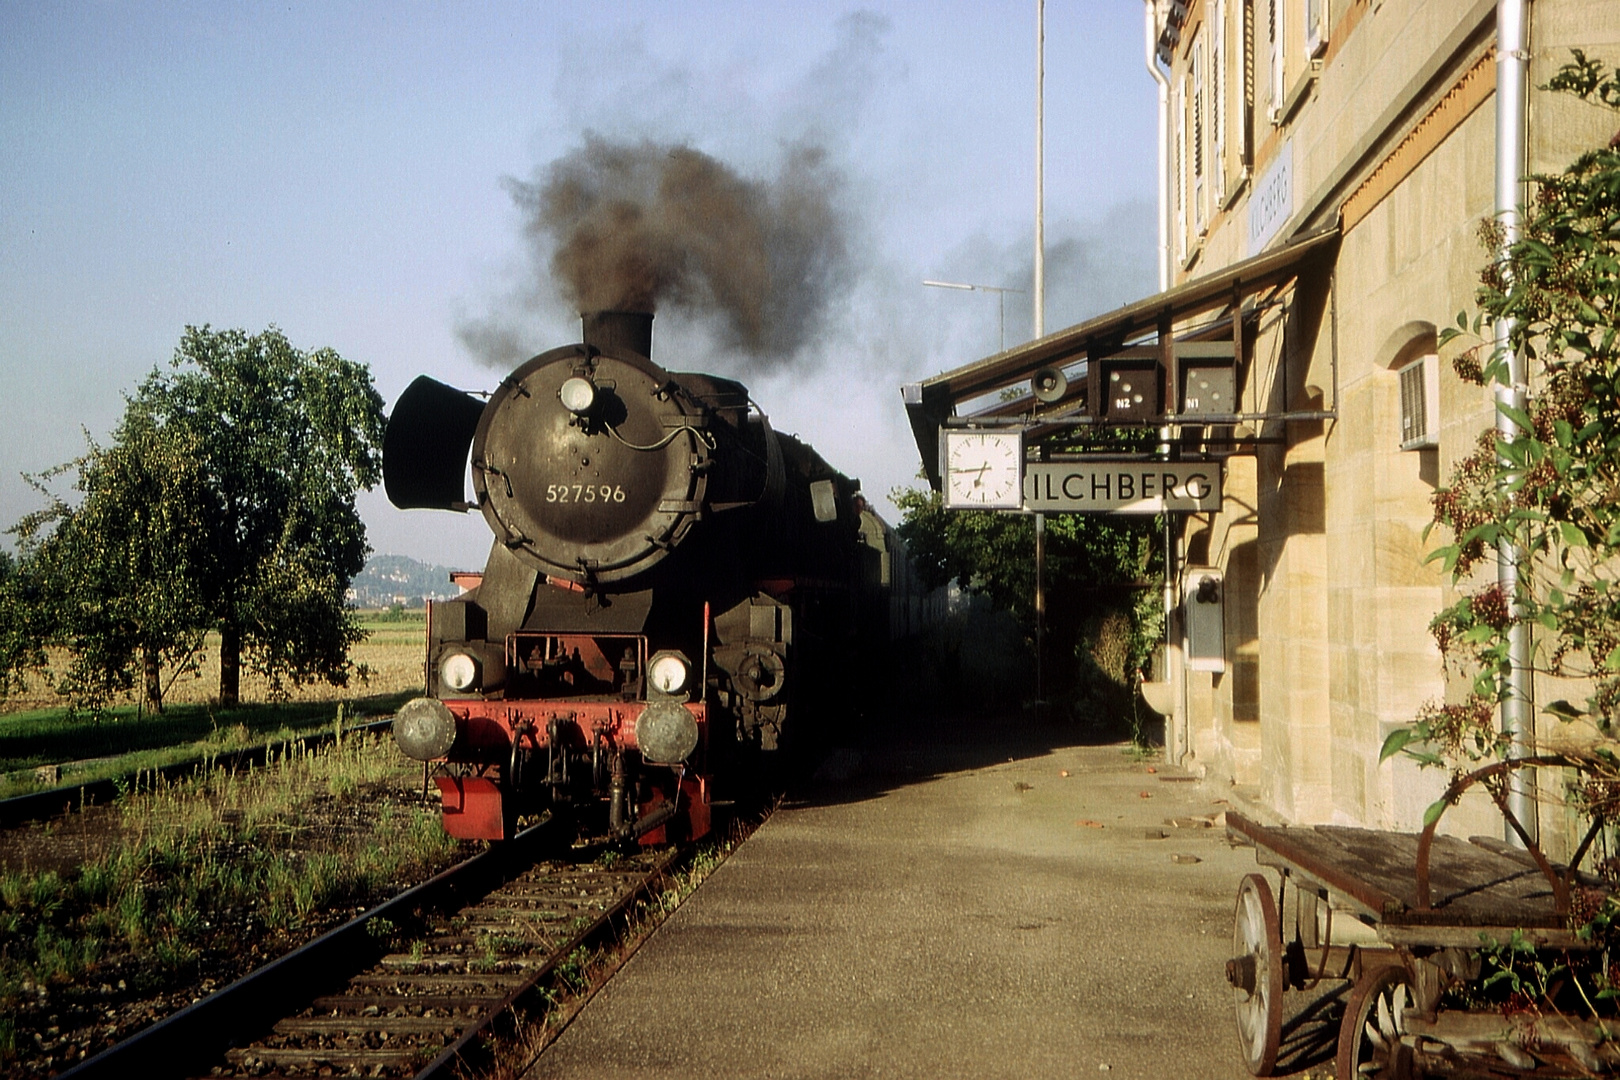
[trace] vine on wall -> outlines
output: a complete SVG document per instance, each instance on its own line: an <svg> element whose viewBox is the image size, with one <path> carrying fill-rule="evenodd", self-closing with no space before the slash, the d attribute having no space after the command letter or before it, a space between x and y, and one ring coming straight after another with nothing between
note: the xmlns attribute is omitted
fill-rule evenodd
<svg viewBox="0 0 1620 1080"><path fill-rule="evenodd" d="M1524 357L1532 389L1527 407L1496 406L1519 429L1511 439L1486 431L1434 497L1434 525L1445 526L1451 541L1433 552L1458 590L1458 598L1430 624L1448 668L1470 681L1463 700L1426 705L1414 723L1389 735L1381 757L1403 753L1425 764L1454 767L1506 758L1510 743L1493 718L1509 692L1509 636L1521 624L1533 631L1535 673L1579 680L1590 692L1582 701L1551 701L1543 710L1565 721L1589 721L1603 735L1613 734L1620 708L1620 329L1620 138L1609 145L1588 151L1559 174L1532 176L1535 196L1523 213L1520 238L1482 270L1475 317L1461 312L1440 343L1473 336L1478 342L1453 362L1459 377L1480 386L1509 386L1509 349ZM1620 72L1576 52L1547 86L1620 113ZM1506 543L1520 551L1519 583L1511 595L1493 581L1480 586L1478 570ZM1620 760L1599 747L1590 762L1597 773L1620 777ZM1479 231L1485 247L1499 251L1505 234L1499 221L1486 221ZM1504 324L1508 331L1504 348L1493 341ZM1444 811L1444 802L1429 808L1429 821ZM1577 802L1589 786L1571 789Z"/></svg>

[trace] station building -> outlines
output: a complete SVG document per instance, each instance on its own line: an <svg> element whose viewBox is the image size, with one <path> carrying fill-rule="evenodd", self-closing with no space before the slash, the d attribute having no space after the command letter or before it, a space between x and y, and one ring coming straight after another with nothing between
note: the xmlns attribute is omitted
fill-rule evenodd
<svg viewBox="0 0 1620 1080"><path fill-rule="evenodd" d="M1490 391L1458 379L1436 335L1472 303L1488 252L1478 227L1497 213L1496 161L1515 133L1523 139L1522 175L1555 171L1615 134L1615 113L1541 88L1577 47L1611 65L1620 63L1620 2L1589 0L1148 0L1144 48L1163 88L1163 291L1099 317L904 389L926 466L940 425L1011 421L1021 407L1029 425L1140 420L1108 388L1157 354L1161 425L1181 456L1222 462L1225 478L1219 510L1172 515L1169 646L1154 701L1165 709L1167 752L1187 769L1241 786L1285 820L1414 830L1447 778L1402 760L1379 764L1379 749L1392 728L1412 722L1425 702L1461 698L1467 687L1449 686L1428 622L1449 601L1447 576L1424 556L1441 540L1425 536L1434 492L1496 418ZM1055 368L1074 388L1056 402L983 405L997 390ZM1493 832L1489 807L1464 808L1449 829ZM1503 55L1527 61L1527 79L1503 82ZM1521 49L1498 23L1522 14L1528 34ZM1500 110L1500 86L1523 86L1519 109Z"/></svg>

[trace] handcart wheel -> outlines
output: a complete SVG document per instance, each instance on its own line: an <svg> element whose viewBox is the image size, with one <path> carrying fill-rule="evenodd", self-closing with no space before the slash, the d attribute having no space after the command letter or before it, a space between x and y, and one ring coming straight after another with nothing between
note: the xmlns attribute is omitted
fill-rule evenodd
<svg viewBox="0 0 1620 1080"><path fill-rule="evenodd" d="M1237 1025L1247 1067L1254 1076L1270 1076L1274 1072L1280 1046L1283 983L1281 926L1277 908L1269 883L1260 873L1246 874L1238 891L1233 929L1234 957L1228 961L1227 977L1234 989Z"/></svg>
<svg viewBox="0 0 1620 1080"><path fill-rule="evenodd" d="M1411 1049L1400 1040L1406 1029L1404 1012L1414 998L1406 970L1399 966L1386 966L1367 973L1354 988L1349 998L1339 1034L1335 1074L1343 1080L1358 1080L1363 1077L1402 1078L1412 1077Z"/></svg>

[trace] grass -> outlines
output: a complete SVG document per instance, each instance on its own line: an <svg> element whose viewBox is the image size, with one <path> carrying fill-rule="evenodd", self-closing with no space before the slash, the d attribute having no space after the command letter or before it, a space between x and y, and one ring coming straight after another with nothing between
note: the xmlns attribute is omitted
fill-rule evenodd
<svg viewBox="0 0 1620 1080"><path fill-rule="evenodd" d="M217 695L217 677L182 680L172 688L164 714L140 711L134 702L117 705L99 720L73 714L40 689L0 703L42 705L0 715L0 798L51 785L35 778L31 770L41 766L65 764L58 783L110 778L330 728L334 704L341 704L351 720L387 716L421 689L425 637L424 612L364 613L361 622L369 637L353 651L353 660L369 672L364 681L352 680L349 688L314 686L296 689L291 700L279 702L252 701L266 696L267 689L244 674L243 697L250 703L225 711L210 703ZM207 648L217 656L217 646L211 641Z"/></svg>
<svg viewBox="0 0 1620 1080"><path fill-rule="evenodd" d="M31 771L0 777L0 799L45 787L127 776L181 762L210 758L222 753L332 729L334 710L328 702L290 702L273 704L252 704L229 710L197 705L172 707L160 715L136 715L133 707L122 708L97 721L68 717L63 710L37 710L0 717L0 773L14 773L44 765L61 765L57 781L42 780ZM355 699L342 705L351 723L390 715L415 693L406 691Z"/></svg>
<svg viewBox="0 0 1620 1080"><path fill-rule="evenodd" d="M436 808L389 794L405 789L416 770L373 736L351 737L319 751L292 753L263 768L235 774L219 770L193 782L164 783L120 799L112 838L102 853L67 871L12 869L0 872L0 1013L9 1014L38 987L83 981L97 972L136 970L148 983L188 977L209 954L234 954L265 935L292 931L331 909L374 898L407 873L447 863L457 844L443 833ZM328 802L350 808L324 818L317 812L320 793L336 789L368 793L359 804L326 796Z"/></svg>

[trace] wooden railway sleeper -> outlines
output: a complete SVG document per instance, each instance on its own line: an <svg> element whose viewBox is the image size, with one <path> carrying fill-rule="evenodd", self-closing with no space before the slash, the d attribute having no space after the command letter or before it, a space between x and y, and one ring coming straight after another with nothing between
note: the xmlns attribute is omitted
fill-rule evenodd
<svg viewBox="0 0 1620 1080"><path fill-rule="evenodd" d="M399 1034L423 1033L453 1036L465 1028L473 1018L414 1016L379 1016L371 1026ZM277 1022L272 1030L280 1034L351 1034L357 1031L356 1018L348 1016L319 1016L285 1019Z"/></svg>
<svg viewBox="0 0 1620 1080"><path fill-rule="evenodd" d="M541 912L526 909L524 904L551 904L555 914L590 911L601 918L614 894L643 874L607 874L613 886L603 889L602 875L562 873L563 880L516 880L488 895L475 906L490 913L483 923L493 934L467 934L468 908L443 921L421 949L386 955L372 971L350 981L350 994L327 996L314 1004L319 1014L279 1021L271 1039L233 1054L233 1064L252 1070L268 1067L293 1073L310 1073L329 1069L405 1074L435 1069L442 1073L449 1062L460 1060L493 1014L502 1013L557 961L564 938L578 939L579 934L534 934ZM483 956L468 946L490 936L528 938L528 955ZM543 963L535 950L548 954Z"/></svg>
<svg viewBox="0 0 1620 1080"><path fill-rule="evenodd" d="M506 997L501 992L481 995L469 994L445 995L413 995L408 998L369 994L325 995L314 999L310 1004L312 1009L330 1014L353 1010L355 1015L378 1016L383 1014L384 1006L391 1010L387 1015L405 1015L399 1011L408 1007L425 1010L448 1009L462 1009L481 1010L498 1003Z"/></svg>

